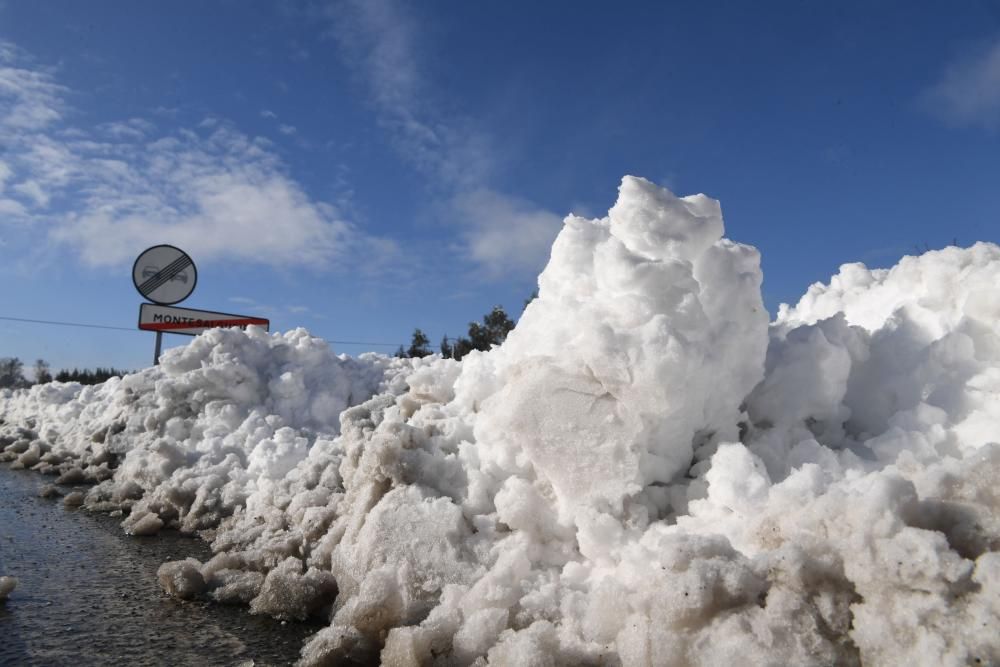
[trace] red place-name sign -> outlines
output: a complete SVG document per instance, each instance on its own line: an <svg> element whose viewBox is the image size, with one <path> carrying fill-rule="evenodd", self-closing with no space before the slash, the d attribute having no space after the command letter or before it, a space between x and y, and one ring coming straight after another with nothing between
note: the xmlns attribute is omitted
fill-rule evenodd
<svg viewBox="0 0 1000 667"><path fill-rule="evenodd" d="M143 303L140 308L138 328L144 330L189 335L197 335L212 328L245 328L249 326L260 326L267 332L270 323L268 319L251 316L216 312Z"/></svg>

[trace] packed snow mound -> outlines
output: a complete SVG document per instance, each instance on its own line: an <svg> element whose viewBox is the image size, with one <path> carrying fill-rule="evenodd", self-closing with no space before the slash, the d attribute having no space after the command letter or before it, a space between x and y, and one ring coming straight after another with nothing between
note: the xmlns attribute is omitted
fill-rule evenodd
<svg viewBox="0 0 1000 667"><path fill-rule="evenodd" d="M306 456L318 433L337 434L341 411L389 388L398 374L412 365L371 354L358 359L334 356L326 342L300 330L271 335L253 327L246 332L216 329L196 338L190 345L166 352L159 366L88 388L75 383L52 383L17 392L0 406L0 418L8 425L0 435L1 457L13 461L13 465L58 475L57 484L100 483L84 497L70 493L65 502L105 510L132 510L122 525L133 535L155 534L165 523L189 532L215 526L222 517L231 514L257 486L282 477Z"/></svg>
<svg viewBox="0 0 1000 667"><path fill-rule="evenodd" d="M248 605L253 612L291 619L324 614L331 622L302 649L303 664L481 665L1000 664L1000 430L1000 247L986 244L910 257L889 271L847 264L829 285L817 285L769 325L761 302L759 261L755 249L725 240L719 203L701 195L680 198L641 179L626 177L609 215L596 221L569 216L539 280L539 293L503 346L456 361L336 357L306 333L210 332L167 358L163 366L92 389L52 384L8 395L0 406L2 456L16 466L59 472L61 483L100 481L85 497L87 507L128 512L124 529L146 535L165 525L205 530L217 555L204 564L192 559L165 564L157 576L172 595Z"/></svg>
<svg viewBox="0 0 1000 667"><path fill-rule="evenodd" d="M742 400L762 378L768 317L761 300L759 257L755 249L722 239L723 227L719 203L702 195L678 198L644 180L628 177L622 183L619 199L606 218L591 221L570 215L553 246L551 259L539 279L539 292L501 349L466 360L456 387L458 403L479 408L474 430L481 470L495 485L512 476L531 480L540 492L554 494L561 520L569 520L581 511L608 510L621 517L626 499L643 502L657 516L669 510L660 493L639 493L669 482L690 467L695 446L702 442L736 440Z"/></svg>

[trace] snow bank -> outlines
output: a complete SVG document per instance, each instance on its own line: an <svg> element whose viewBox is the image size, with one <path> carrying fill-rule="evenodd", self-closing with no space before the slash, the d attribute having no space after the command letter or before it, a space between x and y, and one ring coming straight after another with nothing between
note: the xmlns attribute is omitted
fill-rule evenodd
<svg viewBox="0 0 1000 667"><path fill-rule="evenodd" d="M879 272L849 264L827 285L814 285L796 307L784 306L770 327L761 300L757 251L724 239L719 203L702 196L679 198L641 179L627 177L607 218L568 218L539 281L540 290L503 346L462 360L340 359L302 331L274 337L258 332L213 332L170 354L161 367L90 389L58 384L13 394L2 403L4 457L16 465L59 473L64 481L99 481L84 499L89 508L126 510L125 530L146 535L165 525L207 530L216 557L164 564L158 578L170 594L248 605L252 611L289 619L326 614L331 623L302 648L305 665L377 660L396 665L968 664L1000 662L1000 495L994 482L1000 475L1000 248L988 244L932 252Z"/></svg>
<svg viewBox="0 0 1000 667"><path fill-rule="evenodd" d="M25 467L56 475L58 484L98 483L83 497L70 493L65 502L100 510L132 510L123 525L129 534L151 535L167 524L189 532L212 527L235 510L259 486L281 477L306 456L318 433L337 434L342 410L390 387L395 376L410 365L371 354L358 359L334 356L325 342L299 330L272 336L254 328L247 332L215 330L193 340L190 345L165 353L160 366L88 388L75 383L52 383L17 392L0 404L0 418L7 424L0 433L0 458L12 461L12 467Z"/></svg>

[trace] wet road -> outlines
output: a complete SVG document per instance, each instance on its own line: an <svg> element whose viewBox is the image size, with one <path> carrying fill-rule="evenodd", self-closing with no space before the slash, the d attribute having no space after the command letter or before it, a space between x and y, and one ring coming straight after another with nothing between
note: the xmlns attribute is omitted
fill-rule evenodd
<svg viewBox="0 0 1000 667"><path fill-rule="evenodd" d="M294 663L305 638L319 629L320 624L282 624L274 619L249 615L247 608L174 600L163 593L156 581L156 569L165 561L192 556L204 562L211 554L205 542L171 533L151 538L126 537L114 518L64 507L60 499L37 498L39 488L53 479L30 472L9 471L3 466L0 470L0 574L18 577L18 587L0 608L0 665L183 665L285 665Z"/></svg>

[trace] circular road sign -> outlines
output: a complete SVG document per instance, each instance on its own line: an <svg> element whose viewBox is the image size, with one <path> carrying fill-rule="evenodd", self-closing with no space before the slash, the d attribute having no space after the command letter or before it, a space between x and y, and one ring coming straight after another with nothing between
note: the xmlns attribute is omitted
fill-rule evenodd
<svg viewBox="0 0 1000 667"><path fill-rule="evenodd" d="M165 244L151 247L141 253L134 263L132 272L134 285L142 296L155 303L162 305L176 304L189 296L195 288L197 281L197 270L192 260L185 252L174 246Z"/></svg>

